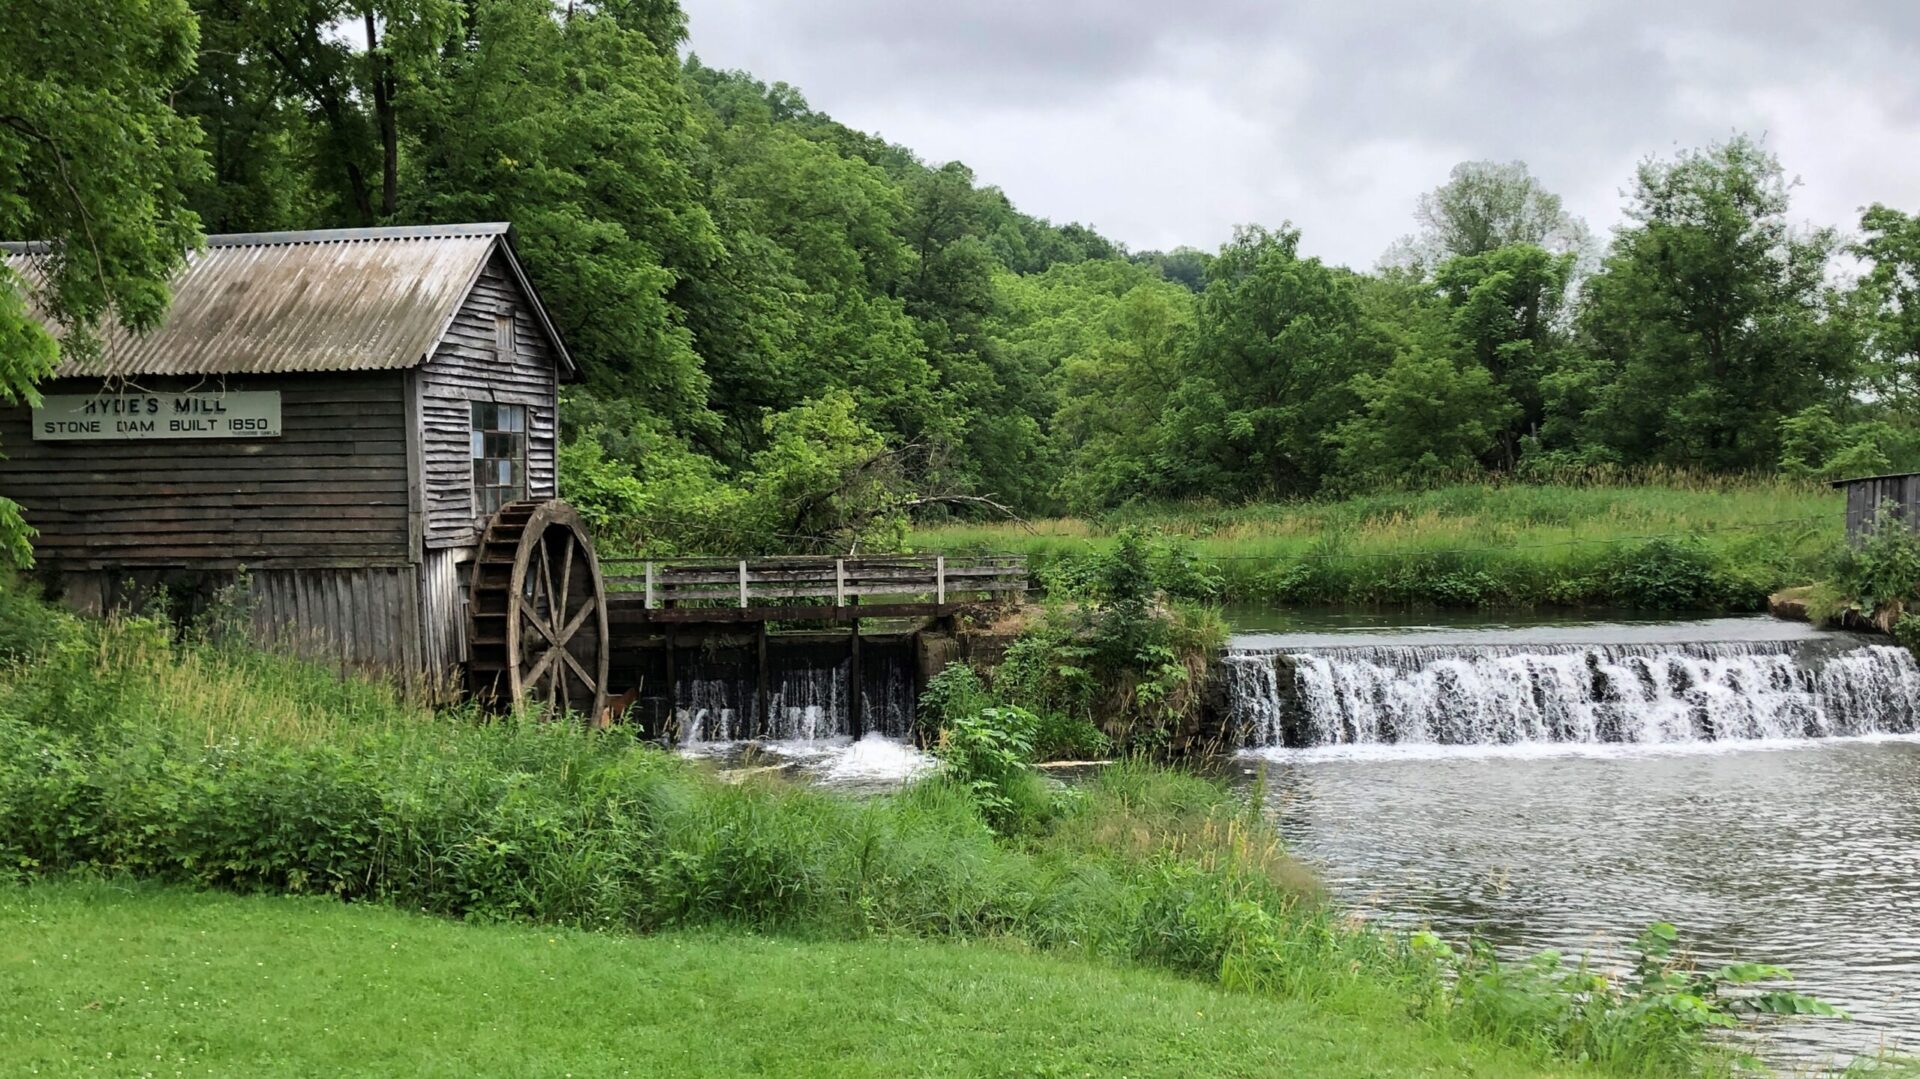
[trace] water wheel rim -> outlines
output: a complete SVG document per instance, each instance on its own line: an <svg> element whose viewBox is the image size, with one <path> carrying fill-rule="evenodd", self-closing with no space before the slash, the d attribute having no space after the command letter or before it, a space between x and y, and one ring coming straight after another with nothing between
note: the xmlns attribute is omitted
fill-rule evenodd
<svg viewBox="0 0 1920 1079"><path fill-rule="evenodd" d="M604 584L589 535L575 510L561 502L546 502L537 507L522 530L507 588L506 669L511 704L517 709L538 702L543 718L556 718L569 710L593 720L606 708L609 655L607 612Z"/></svg>

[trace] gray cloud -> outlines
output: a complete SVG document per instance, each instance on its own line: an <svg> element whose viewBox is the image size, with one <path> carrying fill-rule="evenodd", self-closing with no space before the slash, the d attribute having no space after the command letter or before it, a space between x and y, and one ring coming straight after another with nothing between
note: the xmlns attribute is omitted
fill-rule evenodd
<svg viewBox="0 0 1920 1079"><path fill-rule="evenodd" d="M1248 0L1193 0L1179 7L1104 0L962 0L939 4L851 0L782 4L737 0L688 0L693 49L707 62L798 85L817 108L939 160L962 159L1029 211L1058 220L1086 220L1135 247L1218 244L1236 223L1295 221L1309 250L1342 262L1368 266L1392 238L1409 230L1412 202L1463 158L1522 159L1601 231L1613 224L1635 161L1743 131L1764 133L1790 172L1804 176L1796 213L1820 223L1851 224L1858 206L1875 200L1920 207L1920 3L1846 0L1819 6L1773 0L1489 0L1441 5L1420 0L1279 5Z"/></svg>

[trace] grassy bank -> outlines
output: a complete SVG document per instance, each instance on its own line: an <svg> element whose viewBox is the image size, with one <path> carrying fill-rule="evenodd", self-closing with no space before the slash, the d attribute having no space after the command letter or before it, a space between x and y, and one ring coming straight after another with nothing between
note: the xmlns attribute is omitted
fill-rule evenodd
<svg viewBox="0 0 1920 1079"><path fill-rule="evenodd" d="M1052 788L1000 752L984 726L971 771L949 772L886 797L853 800L767 778L729 784L625 734L419 710L380 688L244 649L170 641L163 626L141 619L103 624L77 620L9 595L0 615L0 876L26 882L82 874L253 894L298 894L378 904L478 923L528 923L606 933L777 933L819 942L822 971L862 941L988 942L1098 967L1097 979L1134 966L1229 990L1320 1024L1326 1060L1365 1059L1384 1038L1435 1070L1469 1059L1522 1060L1550 1072L1573 1060L1616 1075L1721 1074L1729 1062L1701 1036L1738 1010L1721 988L1744 975L1688 971L1679 956L1653 951L1632 977L1610 978L1556 960L1514 965L1428 937L1373 931L1325 904L1250 800L1194 777L1141 765L1116 766L1075 790ZM996 1003L961 1000L934 1018L962 1029L982 1029ZM539 986L589 1009L607 1005L551 967ZM719 943L708 968L756 978L750 963L722 956ZM1124 1024L1131 1010L1117 1006L1101 1023Z"/></svg>
<svg viewBox="0 0 1920 1079"><path fill-rule="evenodd" d="M0 890L0 1070L10 1075L105 1073L295 1075L1076 1075L1521 1076L1555 1071L1514 1053L1457 1042L1430 1028L1386 1015L1337 1014L1309 1004L1228 992L1158 972L1063 960L990 945L899 940L803 940L738 933L688 932L636 937L507 926L471 926L364 905L72 883Z"/></svg>
<svg viewBox="0 0 1920 1079"><path fill-rule="evenodd" d="M1028 554L1043 574L1066 570L1131 524L1179 540L1175 556L1193 558L1198 572L1224 599L1296 603L1481 605L1620 604L1657 608L1758 609L1769 591L1815 578L1841 545L1843 530L1841 497L1823 486L1785 480L1667 479L1623 486L1484 484L1326 501L1227 508L1196 506L1141 508L1098 521L1067 519L921 529L911 536L916 548L954 552L1002 551Z"/></svg>

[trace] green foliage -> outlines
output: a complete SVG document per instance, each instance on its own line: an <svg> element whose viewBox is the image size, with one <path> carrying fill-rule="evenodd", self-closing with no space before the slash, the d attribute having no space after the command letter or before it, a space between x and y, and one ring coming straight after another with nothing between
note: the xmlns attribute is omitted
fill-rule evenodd
<svg viewBox="0 0 1920 1079"><path fill-rule="evenodd" d="M1032 770L1039 720L1032 712L1013 706L990 706L944 717L935 751L942 762L944 779L963 788L990 825L1003 835L1031 832L1044 822L1052 801Z"/></svg>
<svg viewBox="0 0 1920 1079"><path fill-rule="evenodd" d="M184 204L182 189L205 169L197 126L172 110L169 95L193 71L199 39L197 22L184 0L30 0L9 12L9 32L0 38L0 101L7 103L0 127L0 164L11 178L0 191L0 237L42 241L48 245L31 288L37 304L65 330L65 348L83 359L97 349L99 323L109 315L133 330L149 329L163 318L168 302L167 280L199 239L198 219ZM52 357L40 324L26 317L16 294L26 283L0 269L6 300L0 307L0 341L16 346L0 350L0 395L11 402L32 395L31 384L48 371Z"/></svg>
<svg viewBox="0 0 1920 1079"><path fill-rule="evenodd" d="M1628 605L1654 610L1752 609L1763 596L1736 596L1717 573L1712 554L1698 541L1656 539L1618 551L1604 566L1607 593Z"/></svg>
<svg viewBox="0 0 1920 1079"><path fill-rule="evenodd" d="M1042 644L1038 634L1025 635L1013 644L996 672L990 688L968 664L950 664L926 684L916 708L917 722L935 744L944 748L954 743L958 731L959 748L953 751L964 754L968 733L981 724L1006 728L1009 739L1024 743L1026 761L1097 757L1111 750L1113 744L1087 716L1083 708L1063 706L1062 696L1051 688L1039 665L1054 657L1050 644ZM1037 713L1010 702L1026 702L1042 708ZM972 765L958 765L955 771L970 772ZM1006 717L996 718L986 713L1006 711Z"/></svg>
<svg viewBox="0 0 1920 1079"><path fill-rule="evenodd" d="M1897 616L1900 609L1920 601L1920 537L1903 518L1897 504L1886 502L1877 507L1872 524L1859 546L1846 548L1838 558L1833 578L1838 589L1861 612L1870 615L1889 609Z"/></svg>
<svg viewBox="0 0 1920 1079"><path fill-rule="evenodd" d="M1158 534L1151 546L1179 554L1155 570L1168 595L1206 601L1471 606L1650 603L1672 610L1759 610L1768 593L1829 573L1844 544L1840 497L1823 484L1783 481L1581 469L1537 485L1465 484L1417 491L1387 490L1356 497L1230 507L1186 504L1138 508L1093 524L1073 519L1035 522L1032 530L1008 526L952 526L915 533L915 545L953 551L989 550L1025 553L1049 595L1085 593L1119 529L1138 524ZM1174 586L1166 568L1179 564L1199 573L1205 585L1196 591Z"/></svg>
<svg viewBox="0 0 1920 1079"><path fill-rule="evenodd" d="M1416 265L1436 266L1451 258L1477 258L1513 245L1549 247L1557 251L1580 252L1591 240L1585 223L1564 211L1561 198L1544 188L1522 162L1469 161L1458 164L1451 171L1448 182L1419 197L1415 215L1422 233L1404 240L1389 257Z"/></svg>
<svg viewBox="0 0 1920 1079"><path fill-rule="evenodd" d="M1920 658L1920 615L1912 614L1903 614L1892 626L1891 635L1898 644L1906 648Z"/></svg>
<svg viewBox="0 0 1920 1079"><path fill-rule="evenodd" d="M1200 297L1192 363L1161 413L1157 463L1162 471L1161 494L1204 493L1224 499L1313 492L1333 464L1327 436L1353 407L1349 380L1385 363L1379 337L1363 317L1350 276L1299 254L1299 232L1291 229L1242 228L1208 267L1208 285Z"/></svg>
<svg viewBox="0 0 1920 1079"><path fill-rule="evenodd" d="M1756 1015L1845 1017L1844 1013L1821 1000L1779 988L1758 988L1792 980L1789 971L1770 964L1734 963L1708 972L1691 968L1677 952L1678 932L1670 923L1654 923L1641 933L1632 946L1632 971L1620 978L1591 967L1584 958L1570 964L1558 952L1547 951L1518 962L1501 961L1484 943L1458 950L1428 933L1416 934L1410 943L1421 954L1434 958L1454 985L1448 1018L1472 1031L1547 1041L1574 1058L1618 1068L1643 1069L1652 1073L1683 1074L1696 1063L1700 1041L1710 1032L1740 1026L1745 1019Z"/></svg>
<svg viewBox="0 0 1920 1079"><path fill-rule="evenodd" d="M1339 446L1339 467L1345 475L1363 485L1386 486L1396 483L1432 483L1471 471L1496 445L1500 433L1519 411L1498 389L1487 369L1476 365L1460 367L1444 355L1401 354L1377 377L1363 373L1355 377L1352 388L1362 404L1360 414L1342 424L1330 439Z"/></svg>
<svg viewBox="0 0 1920 1079"><path fill-rule="evenodd" d="M1611 384L1598 393L1589 419L1591 440L1607 444L1628 461L1654 461L1727 470L1771 466L1780 456L1780 420L1807 407L1836 402L1851 373L1853 343L1846 320L1830 317L1835 300L1826 287L1825 270L1838 241L1830 229L1801 235L1789 225L1789 185L1778 161L1755 140L1738 138L1666 161L1646 161L1638 171L1628 213L1633 224L1618 233L1603 271L1586 284L1580 321L1592 349L1612 367Z"/></svg>
<svg viewBox="0 0 1920 1079"><path fill-rule="evenodd" d="M407 98L414 180L399 200L400 214L432 220L511 220L518 231L518 249L594 392L631 398L687 434L711 431L714 421L706 407L712 383L669 292L683 277L707 271L721 251L718 236L690 166L698 142L674 52L617 7L586 9L562 21L545 0L483 0L468 15L469 46L438 56L419 74L419 91Z"/></svg>
<svg viewBox="0 0 1920 1079"><path fill-rule="evenodd" d="M928 680L917 703L916 717L922 728L936 735L943 728L968 718L993 705L994 701L987 687L973 667L964 663L952 663Z"/></svg>
<svg viewBox="0 0 1920 1079"><path fill-rule="evenodd" d="M1224 625L1214 608L1169 598L1170 584L1209 601L1219 590L1218 572L1201 564L1184 541L1155 538L1142 528L1124 528L1111 547L1090 557L1058 564L1042 575L1048 586L1049 605L1045 618L1022 633L1008 649L994 676L994 690L1004 699L1054 719L1050 742L1071 742L1076 751L1103 752L1109 748L1164 749L1190 734L1200 705L1201 674L1211 654L1225 638Z"/></svg>
<svg viewBox="0 0 1920 1079"><path fill-rule="evenodd" d="M1520 163L1464 162L1418 205L1419 234L1371 275L1304 258L1297 229L1243 226L1215 251L1126 252L1088 227L1033 219L957 161L937 165L813 109L796 87L708 67L683 51L687 20L675 2L554 7L543 0L387 0L100 8L34 0L0 54L0 97L17 103L0 133L0 156L17 176L64 178L0 192L0 234L54 242L36 298L82 352L108 309L137 329L162 316L166 281L204 221L235 231L465 219L511 219L519 253L585 375L566 407L566 473L605 524L642 518L619 543L664 551L714 553L893 546L907 517L1108 510L1151 499L1242 501L1440 484L1475 475L1654 463L1724 473L1778 467L1798 476L1920 464L1915 388L1920 232L1909 213L1877 205L1862 215L1857 287L1835 285L1836 233L1793 229L1786 173L1762 145L1742 137L1639 168L1623 229L1598 267L1584 226ZM56 356L17 279L0 286L0 400L26 395ZM16 560L24 553L18 517L0 500L0 531ZM885 462L873 479L849 457ZM754 497L771 473L784 493Z"/></svg>
<svg viewBox="0 0 1920 1079"><path fill-rule="evenodd" d="M1863 212L1861 223L1863 238L1853 247L1853 255L1868 261L1872 267L1860 285L1855 314L1865 325L1868 340L1864 373L1871 391L1867 396L1884 405L1887 416L1901 425L1910 440L1920 406L1920 214L1907 213L1876 203Z"/></svg>
<svg viewBox="0 0 1920 1079"><path fill-rule="evenodd" d="M1881 418L1842 424L1829 406L1814 405L1779 421L1781 444L1779 467L1783 474L1822 479L1834 479L1887 473L1893 469L1895 459L1914 461L1916 448L1911 432L1904 432Z"/></svg>
<svg viewBox="0 0 1920 1079"><path fill-rule="evenodd" d="M644 419L622 434L595 425L561 449L565 494L593 525L601 548L622 553L658 555L723 552L737 554L827 551L892 551L904 545L909 490L896 453L862 418L852 394L837 390L820 399L807 399L788 411L763 417L764 445L733 478L723 477L713 462ZM609 443L643 463L638 470L620 463L607 449ZM580 411L595 419L606 413L589 407Z"/></svg>
<svg viewBox="0 0 1920 1079"><path fill-rule="evenodd" d="M99 352L101 325L110 318L133 331L149 330L163 318L169 301L168 278L200 240L199 221L187 207L183 190L206 170L197 125L174 111L170 97L194 69L199 26L184 0L25 0L9 7L0 41L0 196L0 238L40 243L27 277L0 264L0 404L38 403L37 383L51 373L64 350L70 359L87 360ZM31 564L30 531L13 500L0 498L0 559L16 567Z"/></svg>

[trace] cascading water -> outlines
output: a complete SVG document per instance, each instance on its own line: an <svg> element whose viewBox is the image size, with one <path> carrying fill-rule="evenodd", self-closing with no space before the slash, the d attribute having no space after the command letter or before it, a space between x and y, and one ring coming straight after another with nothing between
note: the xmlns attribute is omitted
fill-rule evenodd
<svg viewBox="0 0 1920 1079"><path fill-rule="evenodd" d="M688 650L674 688L674 710L682 743L728 742L750 737L778 741L817 741L851 734L847 658L796 652L780 655L768 677L768 717L758 716L758 678L741 655L710 655ZM897 652L875 650L864 657L861 681L863 731L902 738L910 732L913 717L914 675L910 658Z"/></svg>
<svg viewBox="0 0 1920 1079"><path fill-rule="evenodd" d="M1809 633L1796 639L1519 643L1484 642L1250 647L1233 648L1222 660L1229 728L1248 747L1365 744L1658 743L1914 732L1920 712L1920 669L1906 650L1847 635Z"/></svg>

